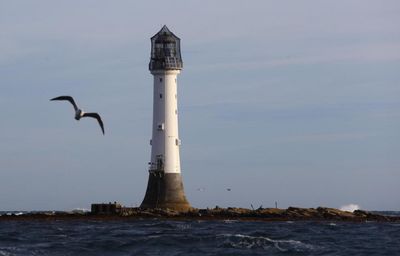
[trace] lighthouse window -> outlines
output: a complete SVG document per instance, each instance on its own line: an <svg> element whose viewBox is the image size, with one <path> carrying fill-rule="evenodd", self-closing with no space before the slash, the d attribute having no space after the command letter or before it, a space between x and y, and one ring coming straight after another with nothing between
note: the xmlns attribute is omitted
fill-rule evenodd
<svg viewBox="0 0 400 256"><path fill-rule="evenodd" d="M160 99L162 99L162 94L159 94Z"/></svg>
<svg viewBox="0 0 400 256"><path fill-rule="evenodd" d="M159 78L159 81L162 82L162 78Z"/></svg>
<svg viewBox="0 0 400 256"><path fill-rule="evenodd" d="M159 123L157 127L158 130L160 131L164 130L164 123Z"/></svg>
<svg viewBox="0 0 400 256"><path fill-rule="evenodd" d="M165 43L164 53L166 57L174 57L176 55L175 48L175 44L173 43L167 43L166 45Z"/></svg>
<svg viewBox="0 0 400 256"><path fill-rule="evenodd" d="M154 48L155 52L155 57L159 57L163 55L162 54L163 44L157 43L156 43Z"/></svg>

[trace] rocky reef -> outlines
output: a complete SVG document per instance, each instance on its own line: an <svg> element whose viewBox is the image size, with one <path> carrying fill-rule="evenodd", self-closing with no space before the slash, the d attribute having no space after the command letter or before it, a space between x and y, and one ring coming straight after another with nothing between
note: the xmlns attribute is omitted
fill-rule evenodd
<svg viewBox="0 0 400 256"><path fill-rule="evenodd" d="M357 210L353 212L342 211L337 209L324 207L312 208L306 208L290 207L286 209L268 208L251 209L243 208L232 208L234 207L224 208L216 207L212 209L192 209L187 212L178 212L167 209L150 209L126 208L121 211L120 216L129 217L141 217L164 218L202 219L208 220L219 219L244 220L280 221L322 221L326 220L333 221L354 221L358 222L369 221L382 221L380 222L400 221L400 216L387 216L361 210Z"/></svg>
<svg viewBox="0 0 400 256"><path fill-rule="evenodd" d="M0 221L7 220L64 220L85 219L108 220L145 219L151 218L164 219L189 220L228 220L251 221L340 221L363 222L369 221L382 222L400 222L400 216L388 216L361 210L357 210L353 212L342 211L337 209L324 207L312 208L306 208L290 207L286 209L268 208L249 209L243 208L232 208L234 207L224 208L217 207L210 209L199 209L193 208L185 212L180 212L167 209L153 209L131 208L123 207L115 212L104 213L82 212L41 212L18 214L4 214L0 216Z"/></svg>

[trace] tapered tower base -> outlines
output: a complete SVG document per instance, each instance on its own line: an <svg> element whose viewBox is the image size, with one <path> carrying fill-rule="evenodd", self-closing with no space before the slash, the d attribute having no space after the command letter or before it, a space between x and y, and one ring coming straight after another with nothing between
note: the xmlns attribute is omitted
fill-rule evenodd
<svg viewBox="0 0 400 256"><path fill-rule="evenodd" d="M191 209L191 207L185 196L183 187L182 178L180 173L150 172L149 177L148 184L145 197L140 207L143 208L159 208L164 209L168 208L177 211L187 211Z"/></svg>

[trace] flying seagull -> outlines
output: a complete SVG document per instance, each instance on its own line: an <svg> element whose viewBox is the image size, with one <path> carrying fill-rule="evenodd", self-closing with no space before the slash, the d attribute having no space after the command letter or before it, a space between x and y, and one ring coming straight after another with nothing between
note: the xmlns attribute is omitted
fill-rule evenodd
<svg viewBox="0 0 400 256"><path fill-rule="evenodd" d="M51 101L68 101L73 105L75 112L75 119L78 120L79 120L84 117L91 117L97 119L98 122L102 130L103 136L104 134L104 126L100 116L98 113L85 113L83 110L79 109L73 98L70 96L61 96L51 99Z"/></svg>

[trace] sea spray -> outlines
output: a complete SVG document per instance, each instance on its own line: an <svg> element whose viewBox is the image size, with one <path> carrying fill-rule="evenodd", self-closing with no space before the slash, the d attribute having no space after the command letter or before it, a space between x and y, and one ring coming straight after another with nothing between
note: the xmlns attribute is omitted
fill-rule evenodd
<svg viewBox="0 0 400 256"><path fill-rule="evenodd" d="M360 206L356 204L351 203L351 204L341 206L340 209L340 210L344 211L353 212L356 210L359 210L360 208Z"/></svg>

